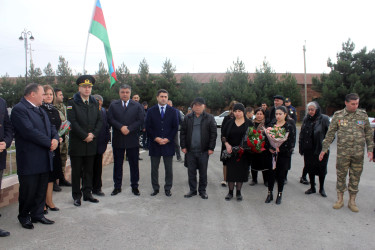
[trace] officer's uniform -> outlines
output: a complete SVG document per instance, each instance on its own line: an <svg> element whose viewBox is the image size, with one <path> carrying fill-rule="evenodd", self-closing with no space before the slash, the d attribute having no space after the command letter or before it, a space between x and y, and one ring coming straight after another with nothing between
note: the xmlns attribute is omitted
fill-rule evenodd
<svg viewBox="0 0 375 250"><path fill-rule="evenodd" d="M98 104L94 97L90 95L87 103L84 103L84 101L78 91L71 100L69 100L67 104L67 117L71 125L71 130L69 133L69 153L71 161L72 173L72 194L76 206L76 200L80 200L82 195L80 186L81 172L82 174L82 189L84 200L90 200L92 197L91 193L92 189L93 169L94 160L97 150L97 145L96 138L99 134L102 126L101 116ZM95 80L92 76L84 75L77 79L77 85L94 84ZM94 134L94 140L88 143L84 141L90 133Z"/></svg>
<svg viewBox="0 0 375 250"><path fill-rule="evenodd" d="M358 186L363 168L365 142L367 145L367 152L372 152L374 143L373 140L372 129L370 125L366 111L358 109L354 112L349 112L345 109L335 112L335 113L330 124L329 129L323 142L322 152L327 153L329 146L334 139L336 131L337 133L337 160L336 164L337 178L337 183L336 187L337 191L342 193L347 190L346 181L346 177L349 169L349 180L348 189L350 194L355 195L358 191Z"/></svg>
<svg viewBox="0 0 375 250"><path fill-rule="evenodd" d="M288 111L288 113L289 117L291 117L296 123L297 121L297 112L295 107L291 105L287 106L285 105ZM285 98L285 103L290 102L291 102L290 98Z"/></svg>

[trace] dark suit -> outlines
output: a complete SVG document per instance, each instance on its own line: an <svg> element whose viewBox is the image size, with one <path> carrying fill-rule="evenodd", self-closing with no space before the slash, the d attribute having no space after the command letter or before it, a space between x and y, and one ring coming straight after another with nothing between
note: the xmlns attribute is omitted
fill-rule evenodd
<svg viewBox="0 0 375 250"><path fill-rule="evenodd" d="M11 121L14 126L15 136L15 143L17 152L16 156L17 164L17 171L20 185L19 190L19 219L22 224L31 218L39 219L43 217L43 211L45 203L45 196L48 182L49 172L53 170L53 154L50 150L52 139L59 139L55 126L50 123L47 113L39 107L35 107L24 98L13 108L11 115Z"/></svg>
<svg viewBox="0 0 375 250"><path fill-rule="evenodd" d="M110 139L110 127L108 123L107 114L105 109L101 107L102 126L101 130L97 138L97 153L94 160L93 173L93 191L101 191L102 183L102 167L103 155L105 152L107 148L108 143Z"/></svg>
<svg viewBox="0 0 375 250"><path fill-rule="evenodd" d="M163 156L164 163L165 169L165 184L164 188L167 192L171 189L173 181L172 163L172 159L175 152L174 138L178 130L178 119L177 114L175 109L167 105L166 106L165 114L162 120L161 115L158 104L148 109L146 120L146 129L149 141L149 154L151 157L151 166L152 170L151 175L152 185L154 190L159 191L158 174L158 170L161 156ZM166 138L170 141L167 144L163 145L158 144L155 140L155 137Z"/></svg>
<svg viewBox="0 0 375 250"><path fill-rule="evenodd" d="M114 161L114 168L113 172L114 188L120 189L122 184L123 168L124 155L125 151L129 162L131 179L131 188L138 188L139 174L139 141L138 136L139 128L143 125L144 117L144 109L142 105L132 100L129 100L127 107L123 106L123 100L114 100L111 104L108 110L108 120L113 129L113 134L112 141ZM129 132L127 135L123 135L120 128L127 125Z"/></svg>
<svg viewBox="0 0 375 250"><path fill-rule="evenodd" d="M72 173L72 196L74 200L80 199L83 191L84 198L85 197L91 196L94 159L97 151L97 138L101 130L102 124L101 115L97 101L90 95L88 104L83 103L83 102L79 92L74 95L73 99L69 99L67 106L67 118L71 124L71 130L69 134L69 153L71 161ZM89 133L94 134L94 140L88 143L83 140L87 137ZM82 192L80 181L82 175Z"/></svg>
<svg viewBox="0 0 375 250"><path fill-rule="evenodd" d="M0 98L0 142L5 142L6 144L6 148L10 148L13 138L13 129L10 120L8 112L6 103L4 99ZM0 190L1 192L1 187L2 175L3 171L6 167L6 160L7 152L5 149L4 151L0 153Z"/></svg>

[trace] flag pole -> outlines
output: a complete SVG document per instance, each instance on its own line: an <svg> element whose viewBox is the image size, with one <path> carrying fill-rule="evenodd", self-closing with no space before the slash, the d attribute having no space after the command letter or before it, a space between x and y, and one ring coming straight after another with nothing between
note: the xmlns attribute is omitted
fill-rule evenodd
<svg viewBox="0 0 375 250"><path fill-rule="evenodd" d="M87 51L89 39L91 27L92 25L92 23L94 16L95 13L97 0L93 0L95 1L93 10L92 15L92 17L90 21L90 25L89 27L87 39L85 51L84 60L83 66L83 70L82 74L85 74L85 67L86 61Z"/></svg>

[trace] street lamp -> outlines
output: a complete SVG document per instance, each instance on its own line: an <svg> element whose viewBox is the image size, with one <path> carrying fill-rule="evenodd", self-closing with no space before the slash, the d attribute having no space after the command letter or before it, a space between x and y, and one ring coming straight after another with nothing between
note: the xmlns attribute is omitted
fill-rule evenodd
<svg viewBox="0 0 375 250"><path fill-rule="evenodd" d="M27 31L26 29L26 27L22 33L21 31L21 36L19 38L20 41L24 40L25 54L25 70L26 68L25 79L27 85L27 57L28 41L28 36L31 41L35 40L34 39L34 38L31 31Z"/></svg>

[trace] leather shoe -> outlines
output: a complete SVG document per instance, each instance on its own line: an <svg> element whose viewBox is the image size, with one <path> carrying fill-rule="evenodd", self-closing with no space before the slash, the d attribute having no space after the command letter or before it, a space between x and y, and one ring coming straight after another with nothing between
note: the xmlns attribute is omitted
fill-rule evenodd
<svg viewBox="0 0 375 250"><path fill-rule="evenodd" d="M225 198L225 200L229 201L230 200L233 198L233 194L228 193Z"/></svg>
<svg viewBox="0 0 375 250"><path fill-rule="evenodd" d="M36 223L39 222L43 224L49 225L50 224L54 224L55 222L44 217L40 218L41 219L37 218L32 218L31 221L32 223Z"/></svg>
<svg viewBox="0 0 375 250"><path fill-rule="evenodd" d="M202 192L199 194L202 199L208 199L208 196L206 192Z"/></svg>
<svg viewBox="0 0 375 250"><path fill-rule="evenodd" d="M111 196L112 196L116 195L122 191L121 188L116 188L112 191Z"/></svg>
<svg viewBox="0 0 375 250"><path fill-rule="evenodd" d="M0 237L5 237L10 235L10 232L0 229Z"/></svg>
<svg viewBox="0 0 375 250"><path fill-rule="evenodd" d="M74 201L74 205L77 206L81 206L81 200L79 199L75 199Z"/></svg>
<svg viewBox="0 0 375 250"><path fill-rule="evenodd" d="M68 187L72 186L70 182L69 182L64 178L62 179L60 179L59 182L59 186L67 186Z"/></svg>
<svg viewBox="0 0 375 250"><path fill-rule="evenodd" d="M84 201L88 201L94 203L98 203L99 201L99 200L90 195L91 196L85 197L83 199Z"/></svg>
<svg viewBox="0 0 375 250"><path fill-rule="evenodd" d="M254 185L258 184L257 181L252 180L250 184L248 185L252 186L256 186Z"/></svg>
<svg viewBox="0 0 375 250"><path fill-rule="evenodd" d="M185 196L184 194L184 198L190 198L197 195L197 191L192 191L188 192Z"/></svg>
<svg viewBox="0 0 375 250"><path fill-rule="evenodd" d="M25 223L20 222L23 228L28 229L33 229L34 227L31 221L27 220L29 221L23 222Z"/></svg>
<svg viewBox="0 0 375 250"><path fill-rule="evenodd" d="M53 191L58 192L59 192L63 190L59 187L60 186L56 184L56 183L55 181L53 184Z"/></svg>
<svg viewBox="0 0 375 250"><path fill-rule="evenodd" d="M306 191L305 190L305 194L310 195L308 194L316 193L316 190L311 188L309 189Z"/></svg>
<svg viewBox="0 0 375 250"><path fill-rule="evenodd" d="M322 189L318 192L320 193L322 197L327 197L327 196L324 189Z"/></svg>
<svg viewBox="0 0 375 250"><path fill-rule="evenodd" d="M141 195L140 194L140 192L138 188L132 188L132 193L137 196Z"/></svg>
<svg viewBox="0 0 375 250"><path fill-rule="evenodd" d="M92 191L92 194L94 194L98 196L105 196L105 194L100 190L99 190Z"/></svg>
<svg viewBox="0 0 375 250"><path fill-rule="evenodd" d="M165 190L165 195L169 197L172 195L171 191L169 190Z"/></svg>
<svg viewBox="0 0 375 250"><path fill-rule="evenodd" d="M159 190L155 190L149 195L154 196L156 196L159 192Z"/></svg>

